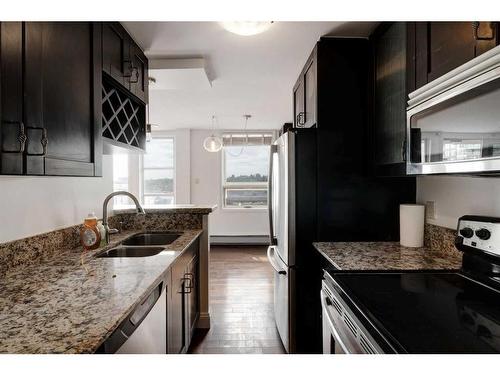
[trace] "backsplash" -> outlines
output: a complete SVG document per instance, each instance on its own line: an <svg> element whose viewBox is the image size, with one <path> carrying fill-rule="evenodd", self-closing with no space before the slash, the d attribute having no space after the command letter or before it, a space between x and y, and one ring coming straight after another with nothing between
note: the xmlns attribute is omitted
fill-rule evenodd
<svg viewBox="0 0 500 375"><path fill-rule="evenodd" d="M0 276L4 274L7 270L20 265L26 265L44 261L66 250L80 247L80 231L82 224L77 225L5 243L0 243ZM109 225L113 228L119 228L119 222L123 223L122 230L170 230L193 229L202 229L202 220L203 215L199 213L149 213L146 215L139 215L126 213L114 215L109 218Z"/></svg>
<svg viewBox="0 0 500 375"><path fill-rule="evenodd" d="M10 268L24 264L31 264L48 259L59 253L65 249L74 248L80 245L80 240L79 233L82 225L77 225L17 240L0 244L0 276Z"/></svg>
<svg viewBox="0 0 500 375"><path fill-rule="evenodd" d="M118 228L121 221L124 229L127 230L131 229L150 230L164 230L187 229L202 229L202 214L178 213L149 213L146 215L140 215L125 213L122 214L117 214L109 219L110 225L112 227Z"/></svg>
<svg viewBox="0 0 500 375"><path fill-rule="evenodd" d="M456 249L454 242L456 234L456 230L443 227L427 223L426 223L425 227L424 242L425 247L441 253L448 256L461 256L461 252Z"/></svg>

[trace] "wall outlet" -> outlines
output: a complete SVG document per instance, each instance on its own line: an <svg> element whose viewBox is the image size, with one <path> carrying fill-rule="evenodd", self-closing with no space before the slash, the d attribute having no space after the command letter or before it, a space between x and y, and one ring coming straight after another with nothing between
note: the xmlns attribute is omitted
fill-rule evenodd
<svg viewBox="0 0 500 375"><path fill-rule="evenodd" d="M426 201L425 204L426 219L436 219L435 202L433 201Z"/></svg>

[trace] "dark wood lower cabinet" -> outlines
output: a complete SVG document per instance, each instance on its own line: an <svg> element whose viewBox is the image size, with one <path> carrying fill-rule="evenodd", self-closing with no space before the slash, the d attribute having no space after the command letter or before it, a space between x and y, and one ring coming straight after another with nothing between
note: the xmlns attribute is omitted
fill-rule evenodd
<svg viewBox="0 0 500 375"><path fill-rule="evenodd" d="M185 318L187 325L186 336L188 344L190 342L194 332L197 321L199 317L199 301L198 303L199 296L198 289L199 271L198 273L199 265L199 257L197 252L189 263L186 270L186 282L190 284L187 290L187 299L186 297L187 307L185 312L187 317Z"/></svg>
<svg viewBox="0 0 500 375"><path fill-rule="evenodd" d="M185 353L188 350L190 343L199 314L198 292L199 242L195 241L187 250L176 259L172 267L171 276L171 286L170 303L168 325L168 353L173 354Z"/></svg>

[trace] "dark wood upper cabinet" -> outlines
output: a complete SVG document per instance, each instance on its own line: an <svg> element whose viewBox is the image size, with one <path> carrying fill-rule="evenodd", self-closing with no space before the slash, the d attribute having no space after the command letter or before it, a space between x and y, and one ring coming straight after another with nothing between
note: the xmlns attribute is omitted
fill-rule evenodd
<svg viewBox="0 0 500 375"><path fill-rule="evenodd" d="M406 117L407 97L408 93L414 90L415 83L414 66L414 23L396 22L394 23L382 23L374 32L371 37L374 60L374 77L373 94L374 101L373 142L375 171L376 175L395 176L406 176Z"/></svg>
<svg viewBox="0 0 500 375"><path fill-rule="evenodd" d="M27 22L23 23L1 23L1 62L2 74L0 79L2 98L2 139L1 174L96 176L102 175L101 99L101 26L90 22Z"/></svg>
<svg viewBox="0 0 500 375"><path fill-rule="evenodd" d="M128 83L125 78L125 69L129 69L126 65L127 61L130 61L130 47L128 34L120 23L116 22L107 22L102 24L102 65L103 71L107 73L119 83L124 86L128 87Z"/></svg>
<svg viewBox="0 0 500 375"><path fill-rule="evenodd" d="M311 127L316 125L317 87L316 62L316 48L315 48L308 59L304 68L300 74L294 87L293 91L294 125L296 127Z"/></svg>
<svg viewBox="0 0 500 375"><path fill-rule="evenodd" d="M101 175L102 146L99 131L101 124L100 119L101 107L94 100L95 94L101 90L101 77L100 27L88 22L27 22L25 26L25 48L24 120L27 138L26 153L26 175L61 175L94 176Z"/></svg>
<svg viewBox="0 0 500 375"><path fill-rule="evenodd" d="M148 60L140 48L136 43L132 41L130 45L131 69L129 80L130 84L130 90L134 95L140 99L145 103L148 103L148 86L149 82L148 77Z"/></svg>
<svg viewBox="0 0 500 375"><path fill-rule="evenodd" d="M23 26L21 22L1 22L0 27L0 114L1 118L0 129L0 143L1 147L0 160L0 173L4 174L21 175L24 170L23 165L24 151L26 144L25 128L23 122L23 67L22 32Z"/></svg>
<svg viewBox="0 0 500 375"><path fill-rule="evenodd" d="M305 122L304 121L305 95L304 97L304 82L303 77L300 77L296 83L294 87L293 94L293 98L294 120L294 127L304 127Z"/></svg>
<svg viewBox="0 0 500 375"><path fill-rule="evenodd" d="M103 71L111 77L124 88L142 101L147 104L148 100L148 61L142 50L134 41L124 28L119 22L106 22L102 24L102 65Z"/></svg>
<svg viewBox="0 0 500 375"><path fill-rule="evenodd" d="M415 31L416 39L416 87L418 88L439 77L496 46L499 42L498 33L498 22L479 22L478 24L473 22L417 22Z"/></svg>

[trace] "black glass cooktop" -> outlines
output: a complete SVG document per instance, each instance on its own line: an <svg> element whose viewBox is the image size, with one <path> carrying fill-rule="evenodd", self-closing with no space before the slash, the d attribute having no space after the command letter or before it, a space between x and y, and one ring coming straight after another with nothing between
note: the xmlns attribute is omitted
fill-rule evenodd
<svg viewBox="0 0 500 375"><path fill-rule="evenodd" d="M473 281L457 273L331 273L334 279L369 320L398 351L412 353L481 353L500 352L500 292Z"/></svg>

